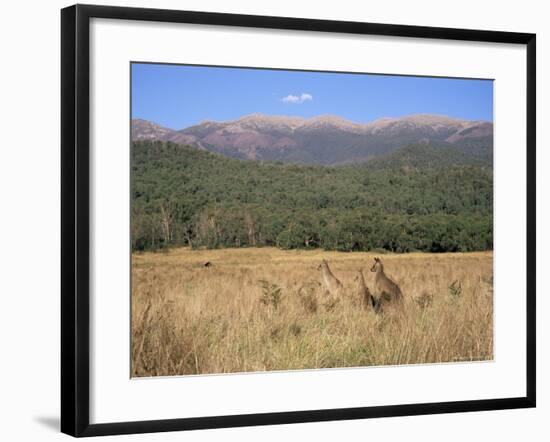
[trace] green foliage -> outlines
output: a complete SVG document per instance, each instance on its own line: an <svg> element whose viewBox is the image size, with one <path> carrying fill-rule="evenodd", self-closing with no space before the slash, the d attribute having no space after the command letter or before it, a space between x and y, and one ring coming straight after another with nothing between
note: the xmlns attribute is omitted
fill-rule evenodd
<svg viewBox="0 0 550 442"><path fill-rule="evenodd" d="M450 167L458 165L490 166L492 163L492 150L488 149L486 140L476 142L463 140L459 146L440 142L435 144L413 144L397 150L389 154L375 158L369 162L369 167L374 168L402 168L406 171L412 168L419 169Z"/></svg>
<svg viewBox="0 0 550 442"><path fill-rule="evenodd" d="M267 306L271 306L275 309L278 308L282 300L282 288L276 284L270 283L266 280L258 280L262 290L260 301L263 305Z"/></svg>
<svg viewBox="0 0 550 442"><path fill-rule="evenodd" d="M284 249L307 248L348 251L379 249L394 252L425 251L434 252L487 250L493 247L492 204L493 184L492 169L486 165L451 165L437 160L437 156L424 167L409 161L405 166L402 160L333 167L292 165L280 163L242 161L176 144L146 141L132 144L132 250L154 250L176 245L211 248L276 246Z"/></svg>

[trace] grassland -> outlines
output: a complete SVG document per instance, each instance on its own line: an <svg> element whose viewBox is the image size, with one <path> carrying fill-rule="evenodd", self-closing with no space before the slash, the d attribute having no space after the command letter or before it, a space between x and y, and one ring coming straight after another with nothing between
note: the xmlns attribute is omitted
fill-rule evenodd
<svg viewBox="0 0 550 442"><path fill-rule="evenodd" d="M194 250L181 248L162 253L134 253L132 259L132 375L136 377L281 370L488 360L493 359L493 252L438 254L417 253L382 255L386 273L400 285L405 297L404 315L379 314L363 309L360 303L355 278L358 269L362 269L368 286L374 290L373 273L369 272L375 254L314 251L285 251L273 248L252 248L209 250ZM325 293L320 272L316 269L322 258L327 259L333 272L345 285L344 299L335 303Z"/></svg>

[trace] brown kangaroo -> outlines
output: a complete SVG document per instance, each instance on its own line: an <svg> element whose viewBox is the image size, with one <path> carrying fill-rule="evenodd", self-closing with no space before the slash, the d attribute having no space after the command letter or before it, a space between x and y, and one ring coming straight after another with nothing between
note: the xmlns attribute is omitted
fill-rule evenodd
<svg viewBox="0 0 550 442"><path fill-rule="evenodd" d="M340 280L338 280L331 271L326 260L323 259L321 263L317 269L321 270L323 278L324 283L327 290L332 296L341 297L343 290L343 285Z"/></svg>
<svg viewBox="0 0 550 442"><path fill-rule="evenodd" d="M362 270L358 270L357 275L355 279L358 283L358 294L361 302L361 306L365 309L375 308L376 304L375 300L365 282L364 276L363 275Z"/></svg>
<svg viewBox="0 0 550 442"><path fill-rule="evenodd" d="M403 295L398 285L384 273L384 266L382 262L379 258L374 258L375 262L371 269L371 272L375 272L375 286L379 296L378 301L380 305L378 306L382 309L386 306L402 306L403 302Z"/></svg>

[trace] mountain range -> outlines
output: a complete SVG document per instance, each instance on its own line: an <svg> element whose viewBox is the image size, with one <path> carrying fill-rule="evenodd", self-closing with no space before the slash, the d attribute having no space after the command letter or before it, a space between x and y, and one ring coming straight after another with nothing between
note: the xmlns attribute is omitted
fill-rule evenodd
<svg viewBox="0 0 550 442"><path fill-rule="evenodd" d="M131 134L133 141L148 140L168 141L222 154L229 157L248 160L277 161L288 163L334 165L368 161L374 158L387 156L413 145L427 146L450 159L471 158L492 161L493 141L493 124L487 121L454 119L446 116L421 114L397 118L384 118L368 123L356 123L334 115L324 115L311 118L284 116L272 116L256 113L231 121L204 121L199 124L179 130L169 129L153 122L140 119L132 120ZM407 151L408 156L417 151ZM425 156L426 149L420 149Z"/></svg>

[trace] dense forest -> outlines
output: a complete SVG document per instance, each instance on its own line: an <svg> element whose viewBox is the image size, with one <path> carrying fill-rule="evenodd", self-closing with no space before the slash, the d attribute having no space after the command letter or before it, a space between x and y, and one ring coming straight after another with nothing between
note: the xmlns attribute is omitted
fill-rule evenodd
<svg viewBox="0 0 550 442"><path fill-rule="evenodd" d="M426 145L410 146L387 157L361 164L341 166L309 166L239 160L168 142L140 141L132 145L132 247L134 251L159 249L175 245L212 248L276 246L282 248L320 248L345 251L370 250L398 252L420 251L443 252L486 250L493 248L493 180L491 163L460 153L446 153Z"/></svg>

